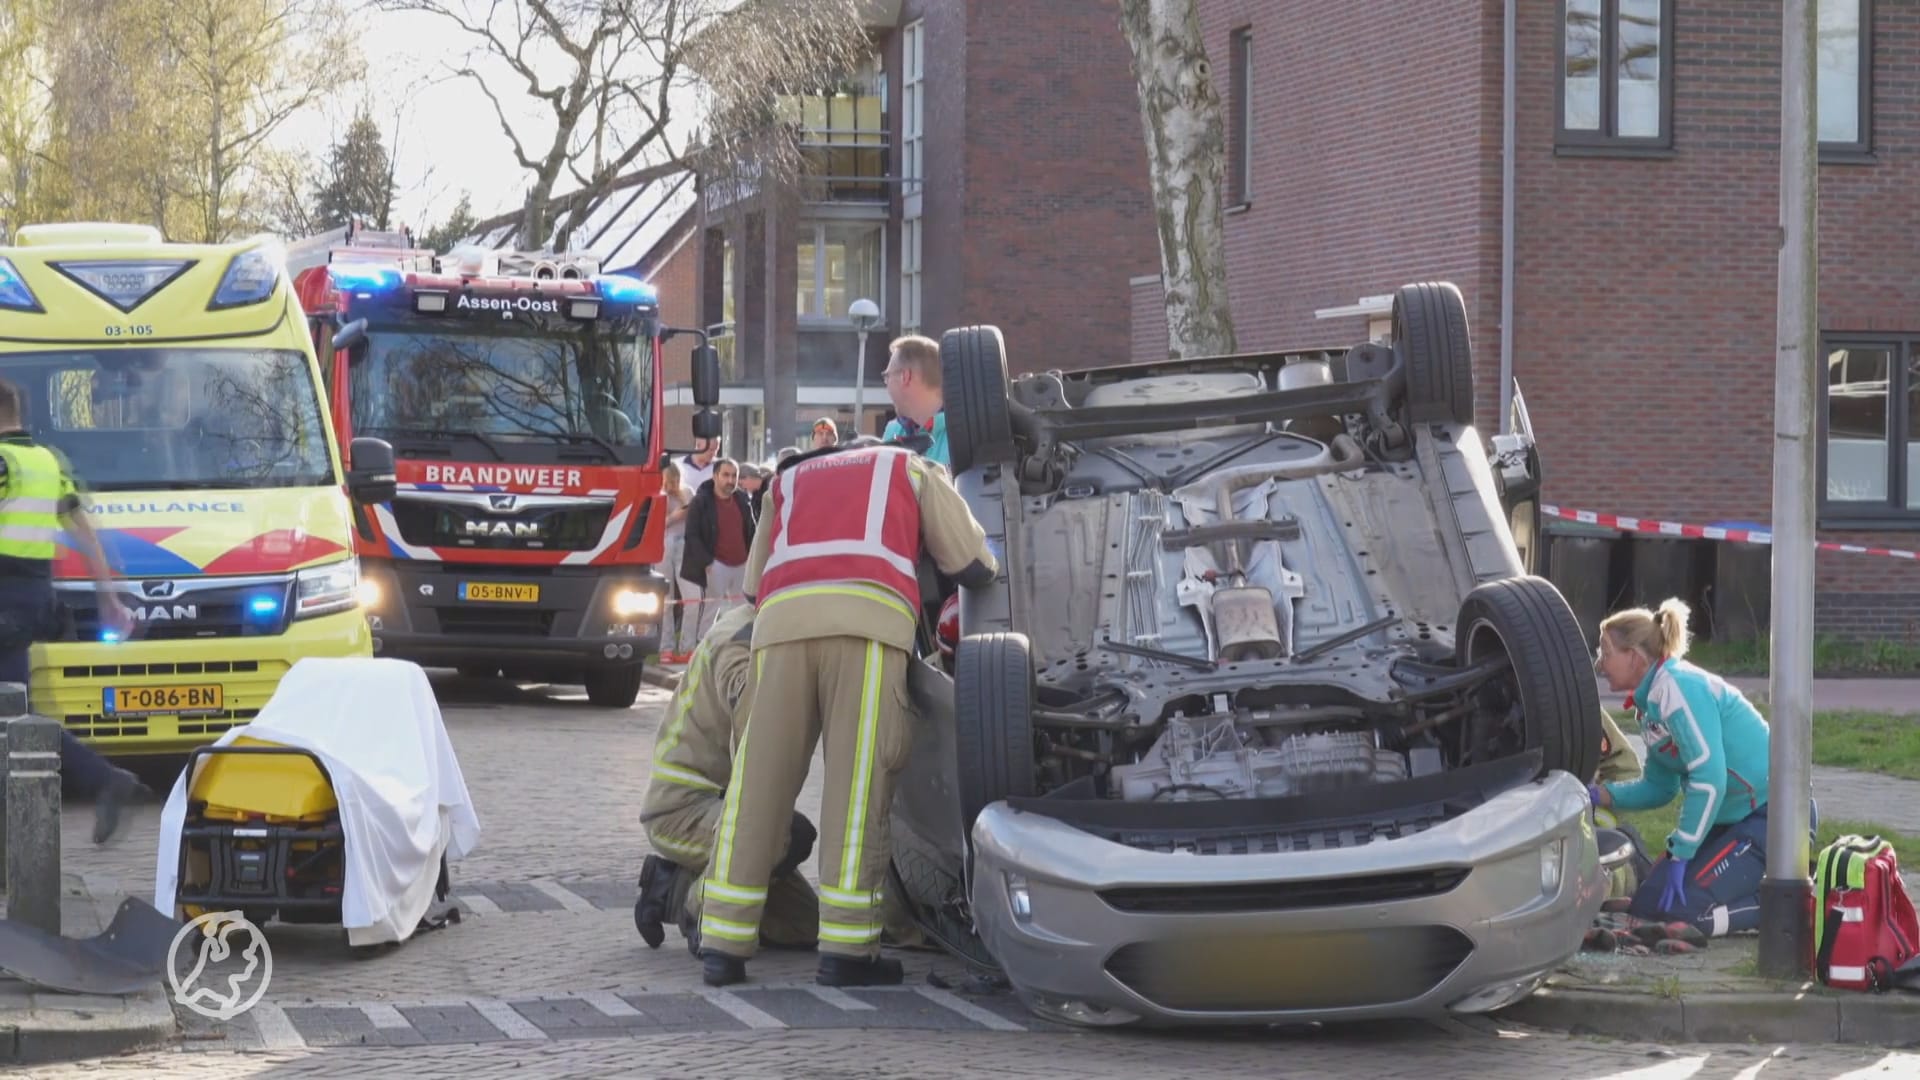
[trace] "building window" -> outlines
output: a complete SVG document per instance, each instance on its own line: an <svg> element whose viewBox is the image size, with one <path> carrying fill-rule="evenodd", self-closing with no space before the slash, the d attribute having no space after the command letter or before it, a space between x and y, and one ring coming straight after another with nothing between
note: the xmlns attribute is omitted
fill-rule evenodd
<svg viewBox="0 0 1920 1080"><path fill-rule="evenodd" d="M922 218L916 217L902 221L901 285L901 322L903 332L911 333L919 330L921 322L922 268Z"/></svg>
<svg viewBox="0 0 1920 1080"><path fill-rule="evenodd" d="M853 300L864 298L885 309L882 291L884 223L879 221L833 221L801 226L802 239L797 248L797 318L803 322L844 321Z"/></svg>
<svg viewBox="0 0 1920 1080"><path fill-rule="evenodd" d="M1231 48L1230 112L1228 205L1244 205L1251 202L1253 114L1251 91L1252 65L1252 31L1249 26L1232 31Z"/></svg>
<svg viewBox="0 0 1920 1080"><path fill-rule="evenodd" d="M735 296L736 278L736 247L731 237L727 237L723 242L722 272L722 322L730 326L735 323L736 300Z"/></svg>
<svg viewBox="0 0 1920 1080"><path fill-rule="evenodd" d="M922 223L924 171L924 22L917 20L904 27L902 43L902 140L901 323L903 331L914 332L920 328L923 269L923 230Z"/></svg>
<svg viewBox="0 0 1920 1080"><path fill-rule="evenodd" d="M1920 367L1920 334L1849 337L1829 336L1824 351L1826 374L1820 385L1820 517L1825 524L1867 524L1892 518L1909 518L1920 524Z"/></svg>
<svg viewBox="0 0 1920 1080"><path fill-rule="evenodd" d="M1864 154L1871 149L1871 0L1818 0L1817 78L1816 87L1818 138L1822 152Z"/></svg>
<svg viewBox="0 0 1920 1080"><path fill-rule="evenodd" d="M1673 0L1561 0L1561 27L1558 44L1561 87L1558 108L1558 142L1564 146L1664 149L1671 147Z"/></svg>
<svg viewBox="0 0 1920 1080"><path fill-rule="evenodd" d="M907 216L918 216L918 201L924 173L924 23L916 19L904 29L902 43L902 150L900 175L903 181L903 197L913 201Z"/></svg>

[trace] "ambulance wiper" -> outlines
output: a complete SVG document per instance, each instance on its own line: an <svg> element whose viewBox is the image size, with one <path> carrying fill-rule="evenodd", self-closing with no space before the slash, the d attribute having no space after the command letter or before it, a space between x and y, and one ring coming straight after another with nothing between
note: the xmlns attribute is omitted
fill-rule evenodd
<svg viewBox="0 0 1920 1080"><path fill-rule="evenodd" d="M385 433L404 438L439 439L452 440L468 438L480 443L493 453L497 460L504 461L505 456L496 444L487 435L474 431L457 431L420 427L401 427L382 425L376 425L365 430Z"/></svg>

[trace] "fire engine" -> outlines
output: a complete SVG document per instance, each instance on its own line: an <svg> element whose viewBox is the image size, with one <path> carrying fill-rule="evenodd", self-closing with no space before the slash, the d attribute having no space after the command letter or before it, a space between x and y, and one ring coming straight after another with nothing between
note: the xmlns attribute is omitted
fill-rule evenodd
<svg viewBox="0 0 1920 1080"><path fill-rule="evenodd" d="M463 249L441 254L419 248L408 231L376 231L354 224L289 245L287 259L321 362L331 421L342 445L391 446L397 490L392 501L354 508L362 597L377 654L489 676L584 684L593 704L624 709L638 696L643 660L657 649L667 590L662 559L666 506L662 491L662 344L681 333L700 337L694 360L695 436L717 437L718 359L702 331L662 328L656 291L629 275L605 274L591 257Z"/></svg>

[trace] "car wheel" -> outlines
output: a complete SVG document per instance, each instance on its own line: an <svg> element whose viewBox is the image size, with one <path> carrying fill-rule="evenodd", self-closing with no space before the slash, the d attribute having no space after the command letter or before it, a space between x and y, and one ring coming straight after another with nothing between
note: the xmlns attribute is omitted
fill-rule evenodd
<svg viewBox="0 0 1920 1080"><path fill-rule="evenodd" d="M1509 670L1471 692L1478 709L1467 716L1463 749L1476 763L1538 748L1542 753L1542 776L1555 769L1565 770L1584 782L1591 782L1599 765L1603 735L1601 706L1584 636L1566 600L1548 580L1531 575L1486 582L1469 593L1462 605L1457 626L1456 658L1464 666L1471 666L1504 652L1510 662Z"/></svg>
<svg viewBox="0 0 1920 1080"><path fill-rule="evenodd" d="M596 707L623 709L630 708L637 698L642 682L642 664L633 664L628 666L592 668L586 672L584 682L590 703Z"/></svg>
<svg viewBox="0 0 1920 1080"><path fill-rule="evenodd" d="M1016 633L991 633L963 637L956 651L954 684L958 791L964 828L970 829L979 812L992 803L1008 797L1028 797L1035 793L1031 712L1035 695L1034 673L1027 636Z"/></svg>
<svg viewBox="0 0 1920 1080"><path fill-rule="evenodd" d="M1406 284L1396 293L1392 308L1392 330L1394 346L1406 371L1408 418L1415 423L1452 421L1466 426L1474 423L1474 391L1470 338L1464 299L1451 282Z"/></svg>
<svg viewBox="0 0 1920 1080"><path fill-rule="evenodd" d="M1009 383L1004 338L996 326L974 326L947 330L942 336L940 348L946 431L952 473L956 476L979 464L1012 461L1015 456L1007 388Z"/></svg>

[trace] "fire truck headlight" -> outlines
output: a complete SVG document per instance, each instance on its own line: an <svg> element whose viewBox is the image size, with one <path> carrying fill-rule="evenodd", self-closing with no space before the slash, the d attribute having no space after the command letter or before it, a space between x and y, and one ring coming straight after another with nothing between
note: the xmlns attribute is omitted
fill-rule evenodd
<svg viewBox="0 0 1920 1080"><path fill-rule="evenodd" d="M435 313L444 312L447 307L447 294L440 292L423 292L416 293L415 300L416 310L423 313Z"/></svg>
<svg viewBox="0 0 1920 1080"><path fill-rule="evenodd" d="M295 616L300 619L351 609L359 599L359 584L357 560L350 558L342 561L299 572Z"/></svg>
<svg viewBox="0 0 1920 1080"><path fill-rule="evenodd" d="M596 299L571 299L569 303L569 314L571 318L579 320L591 320L596 319L599 313L600 302Z"/></svg>
<svg viewBox="0 0 1920 1080"><path fill-rule="evenodd" d="M281 276L282 260L278 245L265 244L238 254L232 259L207 309L220 310L263 302L273 295Z"/></svg>
<svg viewBox="0 0 1920 1080"><path fill-rule="evenodd" d="M660 606L660 598L656 593L622 588L613 595L613 609L616 614L623 617L640 616L650 616L658 613Z"/></svg>

